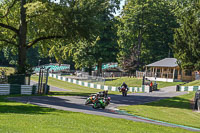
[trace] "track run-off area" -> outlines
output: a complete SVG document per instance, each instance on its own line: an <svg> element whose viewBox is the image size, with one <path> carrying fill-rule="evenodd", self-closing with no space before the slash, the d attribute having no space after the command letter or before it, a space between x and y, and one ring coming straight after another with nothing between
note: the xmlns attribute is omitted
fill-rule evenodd
<svg viewBox="0 0 200 133"><path fill-rule="evenodd" d="M155 101L163 99L181 95L188 93L189 92L178 92L172 91L174 87L167 87L169 88L159 90L161 91L157 91L149 93L136 93L128 94L127 98L122 96L123 95L107 95L112 98L111 99L111 103L105 108L107 109L93 109L91 105L85 105L86 96L35 96L13 97L9 97L8 99L12 101L16 101L19 102L32 104L44 107L53 108L61 110L63 110L75 112L81 112L83 113L96 115L109 117L125 119L138 122L142 122L154 124L171 127L177 127L192 131L200 131L200 129L181 125L164 122L143 117L130 114L125 111L119 110L117 108L118 106L137 105ZM57 90L59 91L63 90L53 86L52 85L51 90L55 91Z"/></svg>

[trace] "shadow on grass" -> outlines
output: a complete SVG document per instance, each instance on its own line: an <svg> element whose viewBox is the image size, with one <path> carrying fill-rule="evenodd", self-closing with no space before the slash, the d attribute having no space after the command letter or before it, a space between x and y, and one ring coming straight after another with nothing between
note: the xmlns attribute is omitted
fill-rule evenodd
<svg viewBox="0 0 200 133"><path fill-rule="evenodd" d="M105 79L105 81L113 81L117 79L114 78L109 78Z"/></svg>
<svg viewBox="0 0 200 133"><path fill-rule="evenodd" d="M103 91L105 90L99 89L98 91L94 92L87 92L89 91L83 92L77 92L73 91L75 92L71 91L49 91L51 92L47 95L52 96L88 96L92 94L95 94L99 92ZM108 91L108 94L111 95L116 95L121 94L121 92L115 91ZM131 93L133 92L129 92L127 93Z"/></svg>
<svg viewBox="0 0 200 133"><path fill-rule="evenodd" d="M130 105L141 105L152 106L163 107L176 108L183 109L187 109L191 110L190 99L191 99L193 95L189 95L181 96L172 97L172 98L165 95L161 96L163 95L153 96L149 95L145 95L145 93L140 93L142 94L136 93L138 94L131 94L126 97L124 97L120 95L111 95L111 103L115 103L114 104L119 106Z"/></svg>
<svg viewBox="0 0 200 133"><path fill-rule="evenodd" d="M77 108L81 112L89 111L96 112L104 112L104 110L98 110L94 109L90 106L85 106L84 103L86 99L86 95L87 96L93 93L73 92L52 92L53 95L59 95L56 97L52 97L51 95L45 96L37 96L15 97L9 97L7 98L8 100L3 100L1 96L0 99L0 113L9 113L30 114L47 114L48 112L52 112L56 110L54 109L50 109L54 108L62 110L66 110L70 109L70 111L77 110ZM144 104L148 106L168 107L172 108L189 109L190 109L190 102L188 98L180 97L168 98L170 97L161 97L151 96L137 95L134 94L130 95L126 96L128 97L124 97L120 95L109 95L110 98L111 96L111 100L112 106L118 107L116 106L131 105L135 105ZM65 94L68 96L75 96L79 95L79 97L59 97L62 95L62 96ZM19 102L26 103L31 103L29 104L22 104L8 101L9 100ZM45 106L41 107L30 105L31 104L37 105L41 106ZM43 108L45 107L50 107L50 108ZM147 102L151 102L152 103L147 103Z"/></svg>
<svg viewBox="0 0 200 133"><path fill-rule="evenodd" d="M35 106L21 105L0 105L0 111L1 115L3 113L10 113L25 114L48 114L46 113L51 112L55 111L55 109L40 107Z"/></svg>
<svg viewBox="0 0 200 133"><path fill-rule="evenodd" d="M2 115L4 112L5 114L8 113L25 114L46 114L52 112L56 111L54 110L56 109L41 107L29 104L27 103L29 102L23 102L28 104L19 103L7 100L8 99L3 99L5 98L9 98L4 96L2 96L4 97L0 96L0 114ZM15 97L18 98L22 98L20 97Z"/></svg>
<svg viewBox="0 0 200 133"><path fill-rule="evenodd" d="M60 96L88 96L92 94L93 94L95 93L81 92L61 92L57 91L59 92L53 91L55 92L51 92L50 91L49 96L57 96L55 95Z"/></svg>
<svg viewBox="0 0 200 133"><path fill-rule="evenodd" d="M91 113L92 111L94 115L97 112L105 112L105 110L101 109L93 109L91 105L85 105L84 103L86 99L84 97L80 97L78 100L82 102L70 102L74 99L69 99L65 97L60 97L42 96L33 96L29 97L9 97L8 100L25 103L27 103L27 102L34 105L39 105L37 106L31 106L30 104L28 108L26 105L13 106L13 108L8 107L10 106L4 105L2 107L4 108L0 113L12 113L31 114L46 114L49 112L55 111L56 110L55 109L68 111L76 111L74 112L68 112L71 113L81 112L85 112L89 111ZM14 111L5 111L8 109L12 109ZM113 114L113 112L106 112L109 113ZM50 109L52 108L56 108L54 109ZM43 106L41 107L38 106ZM44 107L49 107L47 108ZM1 108L1 105L0 107ZM80 111L77 111L78 110Z"/></svg>
<svg viewBox="0 0 200 133"><path fill-rule="evenodd" d="M190 100L184 98L178 97L172 97L174 98L162 99L162 100L149 103L148 103L144 105L153 106L165 107L174 108L187 109L191 109Z"/></svg>

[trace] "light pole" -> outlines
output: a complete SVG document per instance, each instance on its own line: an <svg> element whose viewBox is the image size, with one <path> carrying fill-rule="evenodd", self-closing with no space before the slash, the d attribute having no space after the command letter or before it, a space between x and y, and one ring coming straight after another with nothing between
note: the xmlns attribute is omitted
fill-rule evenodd
<svg viewBox="0 0 200 133"><path fill-rule="evenodd" d="M41 60L39 58L38 63L38 68L40 66L40 62Z"/></svg>
<svg viewBox="0 0 200 133"><path fill-rule="evenodd" d="M143 73L143 78L142 85L146 84L145 83L145 73Z"/></svg>
<svg viewBox="0 0 200 133"><path fill-rule="evenodd" d="M155 73L155 80L154 85L154 89L157 90L157 86L156 81L157 73Z"/></svg>

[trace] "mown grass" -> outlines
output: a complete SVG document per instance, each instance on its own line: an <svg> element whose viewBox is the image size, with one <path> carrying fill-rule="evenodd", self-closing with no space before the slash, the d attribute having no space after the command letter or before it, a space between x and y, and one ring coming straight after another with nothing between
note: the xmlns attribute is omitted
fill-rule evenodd
<svg viewBox="0 0 200 133"><path fill-rule="evenodd" d="M191 132L180 128L175 128L167 127L156 125L137 122L121 119L112 118L100 116L91 115L87 114L64 111L48 108L41 107L29 104L18 103L5 100L4 97L0 96L0 132L3 133L93 133L91 132L98 133L104 133L102 132L111 133L134 133L161 133L159 132L166 133L186 133L186 132L190 133Z"/></svg>
<svg viewBox="0 0 200 133"><path fill-rule="evenodd" d="M121 86L124 81L129 87L141 87L142 83L142 79L134 78L122 77L120 78L113 78L113 80L109 79L109 81L107 81L106 80L105 85L114 86ZM161 88L169 86L174 86L182 83L184 82L164 82L158 81L156 82L158 85L158 89Z"/></svg>
<svg viewBox="0 0 200 133"><path fill-rule="evenodd" d="M57 87L66 89L74 91L84 92L88 92L88 91L92 93L97 92L100 90L98 89L92 89L91 91L91 88L85 87L78 85L77 85L63 81L53 78L50 77L49 80L49 85L52 85ZM142 79L137 78L133 78L123 77L120 78L116 77L118 78L107 79L107 81L105 81L105 85L109 86L113 86L117 87L121 86L124 81L129 87L141 87L142 83ZM164 82L159 81L155 82L158 84L158 89L169 86L174 86L182 83L184 82ZM38 81L38 76L33 76L32 75L31 80ZM116 94L115 92L114 94Z"/></svg>
<svg viewBox="0 0 200 133"><path fill-rule="evenodd" d="M91 94L96 93L103 90L97 89L81 86L76 84L70 83L66 81L63 81L53 78L50 77L48 81L48 84L51 86L55 86L59 88L62 88L70 91L65 92L51 92L50 95L73 95L71 96L76 95L80 95L87 96ZM37 83L38 79L38 76L31 76L31 80L36 81ZM109 94L120 94L119 92L111 91L109 91Z"/></svg>
<svg viewBox="0 0 200 133"><path fill-rule="evenodd" d="M119 107L119 109L125 110L132 114L133 114L154 119L168 122L177 124L186 125L188 126L200 128L200 113L196 112L193 111L190 103L192 102L189 100L193 99L194 95L194 92L191 92L191 93L184 95L167 99L162 100L141 105L127 106Z"/></svg>
<svg viewBox="0 0 200 133"><path fill-rule="evenodd" d="M200 80L197 80L193 81L183 85L184 86L200 86Z"/></svg>

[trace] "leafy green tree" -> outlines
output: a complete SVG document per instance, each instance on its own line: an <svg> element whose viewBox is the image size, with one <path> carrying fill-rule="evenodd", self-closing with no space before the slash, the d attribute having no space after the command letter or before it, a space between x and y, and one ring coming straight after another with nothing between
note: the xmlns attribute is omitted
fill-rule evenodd
<svg viewBox="0 0 200 133"><path fill-rule="evenodd" d="M57 57L61 59L58 60L62 60L63 59L67 61L68 57L72 56L76 68L88 68L89 71L91 75L91 71L92 69L96 64L98 67L98 75L102 72L101 68L103 63L111 62L115 62L116 60L116 56L118 52L117 37L116 32L117 34L117 29L116 25L117 21L114 17L113 13L115 9L119 8L119 2L120 1L116 0L112 2L111 2L107 10L100 16L99 17L101 21L99 21L99 25L101 25L101 28L98 33L93 36L97 39L95 40L87 39L78 39L78 42L74 44L68 44L66 47L64 41L62 44L61 42L59 46L54 46L54 50L52 49L51 53L55 53L56 50L57 56Z"/></svg>
<svg viewBox="0 0 200 133"><path fill-rule="evenodd" d="M186 69L195 70L200 70L200 25L200 2L195 0L193 1L192 1L178 10L177 14L179 19L180 26L175 32L174 38L175 44L171 47L173 47L173 51L176 58L179 59L180 63L182 68Z"/></svg>
<svg viewBox="0 0 200 133"><path fill-rule="evenodd" d="M136 72L137 64L137 54L135 50L134 49L136 48L134 48L130 50L130 55L124 56L126 57L121 58L121 64L124 71L125 72L129 73L129 76L134 76L135 70Z"/></svg>
<svg viewBox="0 0 200 133"><path fill-rule="evenodd" d="M93 34L97 34L101 25L99 25L101 15L105 13L108 9L108 5L110 4L110 0L63 0L58 4L52 2L47 0L40 1L36 0L5 0L0 3L0 45L9 47L18 56L18 73L26 73L27 50L33 47L38 46L43 53L47 53L50 48L57 42L59 43L62 42L73 43L77 40L84 38L85 39L91 39Z"/></svg>
<svg viewBox="0 0 200 133"><path fill-rule="evenodd" d="M107 21L105 28L103 29L97 38L96 41L90 41L84 40L86 41L81 41L75 45L73 45L69 48L68 49L68 54L70 50L73 57L73 61L75 62L75 67L78 68L88 68L91 75L91 71L93 67L97 65L97 72L98 76L102 72L101 67L102 69L102 63L112 62L116 62L116 58L118 51L117 38L116 31L117 33L117 29L115 26L116 22L113 18L112 20Z"/></svg>
<svg viewBox="0 0 200 133"><path fill-rule="evenodd" d="M137 62L135 61L137 69L144 65L161 59L167 57L170 50L169 44L173 44L173 38L174 30L178 25L176 21L176 18L172 11L173 11L173 6L170 5L170 2L161 0L128 0L123 10L122 15L119 19L120 22L118 30L118 34L119 38L118 43L119 43L120 51L118 57L119 62L122 62L123 58L128 57L132 52L136 53Z"/></svg>

